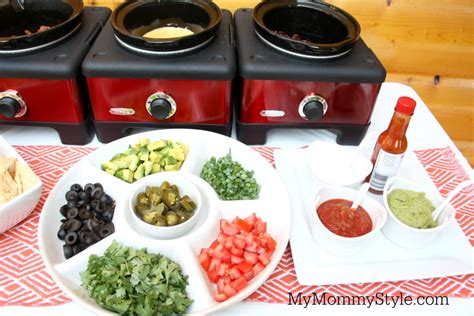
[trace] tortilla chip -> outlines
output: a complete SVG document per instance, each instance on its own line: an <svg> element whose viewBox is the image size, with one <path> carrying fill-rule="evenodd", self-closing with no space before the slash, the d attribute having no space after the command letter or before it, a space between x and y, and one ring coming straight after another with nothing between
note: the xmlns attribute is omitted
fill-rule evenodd
<svg viewBox="0 0 474 316"><path fill-rule="evenodd" d="M22 194L24 192L19 172L16 172L15 177L14 175L14 180L17 185L17 189L18 195ZM18 163L19 162L15 163L18 164Z"/></svg>
<svg viewBox="0 0 474 316"><path fill-rule="evenodd" d="M15 182L8 171L4 170L5 171L0 172L0 205L7 203L9 201L14 198L18 195L17 186Z"/></svg>
<svg viewBox="0 0 474 316"><path fill-rule="evenodd" d="M20 184L19 185L21 189L21 193L19 190L18 194L20 194L29 190L34 187L37 181L36 175L34 173L28 166L19 162L16 163L16 168L15 173L16 171L15 181ZM19 178L19 183L18 181Z"/></svg>
<svg viewBox="0 0 474 316"><path fill-rule="evenodd" d="M17 160L14 158L0 156L0 172L7 170L13 178L15 175L15 165Z"/></svg>

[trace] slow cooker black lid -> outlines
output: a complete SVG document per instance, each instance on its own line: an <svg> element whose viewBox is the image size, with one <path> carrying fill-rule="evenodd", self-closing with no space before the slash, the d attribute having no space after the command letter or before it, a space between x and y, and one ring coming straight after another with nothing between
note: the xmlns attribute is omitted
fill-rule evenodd
<svg viewBox="0 0 474 316"><path fill-rule="evenodd" d="M303 57L319 57L337 57L348 52L359 38L360 34L360 25L354 17L345 11L330 4L313 0L274 0L260 2L253 10L253 18L256 32L262 40L274 48Z"/></svg>
<svg viewBox="0 0 474 316"><path fill-rule="evenodd" d="M5 53L21 53L25 51L33 50L39 47L45 47L69 36L77 29L81 21L84 6L82 0L50 0L46 1L28 0L21 0L24 10L20 10L14 6L14 2L10 1L0 1L0 54ZM40 32L36 32L42 24L50 29ZM25 35L25 29L34 33Z"/></svg>
<svg viewBox="0 0 474 316"><path fill-rule="evenodd" d="M210 41L215 35L218 29L222 19L222 13L219 7L211 1L201 0L166 0L144 1L136 0L123 3L117 7L114 11L111 19L114 32L120 44L129 49L134 49L152 52L166 52L183 51L197 48ZM149 30L144 27L144 23L150 25L159 19L177 18L178 16L184 22L200 25L202 30L194 34L182 37L163 39L156 39L146 38L141 36L157 26L150 27ZM139 27L143 28L142 34L133 34L133 31Z"/></svg>

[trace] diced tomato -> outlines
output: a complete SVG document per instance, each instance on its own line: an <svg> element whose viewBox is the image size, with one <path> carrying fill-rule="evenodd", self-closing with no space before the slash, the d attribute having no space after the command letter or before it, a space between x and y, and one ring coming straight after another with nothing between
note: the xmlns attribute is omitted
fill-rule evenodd
<svg viewBox="0 0 474 316"><path fill-rule="evenodd" d="M222 232L224 226L228 226L229 224L229 222L225 219L221 219L220 222L220 228Z"/></svg>
<svg viewBox="0 0 474 316"><path fill-rule="evenodd" d="M224 244L228 237L229 236L224 235L226 234L220 233L219 234L217 239L218 243L223 244Z"/></svg>
<svg viewBox="0 0 474 316"><path fill-rule="evenodd" d="M225 262L230 263L231 261L231 257L232 257L231 253L227 250L223 250L222 255L222 259L221 257L222 262Z"/></svg>
<svg viewBox="0 0 474 316"><path fill-rule="evenodd" d="M227 226L221 227L222 231L223 232L228 235L231 236L235 235L239 233L239 229L235 227L229 225Z"/></svg>
<svg viewBox="0 0 474 316"><path fill-rule="evenodd" d="M236 247L240 249L244 249L246 244L246 241L244 239L240 238L237 238L237 237L233 239L233 242Z"/></svg>
<svg viewBox="0 0 474 316"><path fill-rule="evenodd" d="M223 293L215 293L214 295L214 299L218 302L222 302L227 300L229 298Z"/></svg>
<svg viewBox="0 0 474 316"><path fill-rule="evenodd" d="M203 248L198 257L200 265L207 273L209 280L216 285L217 291L214 295L215 300L219 302L224 301L233 296L246 287L250 281L268 265L273 254L276 248L276 242L267 232L267 223L253 214L244 219L236 217L231 223L223 218L220 222L220 231L217 239L213 241L209 248Z"/></svg>
<svg viewBox="0 0 474 316"><path fill-rule="evenodd" d="M258 263L257 264L253 266L252 271L253 272L255 276L262 271L265 268L260 262Z"/></svg>
<svg viewBox="0 0 474 316"><path fill-rule="evenodd" d="M266 222L262 222L261 219L258 219L255 224L253 229L252 232L257 235L266 233L267 227L267 226Z"/></svg>
<svg viewBox="0 0 474 316"><path fill-rule="evenodd" d="M223 256L222 252L223 254L223 248L224 248L222 244L218 244L218 245L214 250L212 254L212 256L213 258L222 259Z"/></svg>
<svg viewBox="0 0 474 316"><path fill-rule="evenodd" d="M207 273L208 279L209 279L211 283L215 283L217 280L217 271L215 270L209 270Z"/></svg>
<svg viewBox="0 0 474 316"><path fill-rule="evenodd" d="M271 258L274 252L274 250L267 250L269 251L265 251L267 252L265 253L268 258Z"/></svg>
<svg viewBox="0 0 474 316"><path fill-rule="evenodd" d="M228 249L232 248L234 244L233 243L234 238L233 237L229 237L225 240L224 244L223 242L225 248Z"/></svg>
<svg viewBox="0 0 474 316"><path fill-rule="evenodd" d="M237 294L237 292L233 287L232 288L230 284L226 284L224 288L224 294L229 298Z"/></svg>
<svg viewBox="0 0 474 316"><path fill-rule="evenodd" d="M213 258L210 263L209 270L209 271L216 270L217 270L217 269L221 263L221 260L214 258Z"/></svg>
<svg viewBox="0 0 474 316"><path fill-rule="evenodd" d="M218 240L215 240L207 250L206 253L207 251L208 256L213 256L214 252L214 250L219 244Z"/></svg>
<svg viewBox="0 0 474 316"><path fill-rule="evenodd" d="M257 218L255 214L256 213L252 213L251 215L244 219L244 221L248 223L250 226L254 226L255 222L256 222Z"/></svg>
<svg viewBox="0 0 474 316"><path fill-rule="evenodd" d="M234 265L238 264L244 261L244 259L242 257L234 255L232 255L231 258L231 263Z"/></svg>
<svg viewBox="0 0 474 316"><path fill-rule="evenodd" d="M217 285L217 291L222 293L224 289L225 285L225 280L222 278L218 280Z"/></svg>
<svg viewBox="0 0 474 316"><path fill-rule="evenodd" d="M246 236L245 240L246 244L246 246L250 246L254 241L254 235L252 234L248 234L250 235Z"/></svg>
<svg viewBox="0 0 474 316"><path fill-rule="evenodd" d="M237 267L233 266L235 267L233 267L229 270L229 274L231 278L232 279L234 280L242 276L242 274Z"/></svg>
<svg viewBox="0 0 474 316"><path fill-rule="evenodd" d="M243 277L240 277L230 283L233 288L238 292L245 288L248 284L248 283L245 277L241 276Z"/></svg>
<svg viewBox="0 0 474 316"><path fill-rule="evenodd" d="M229 266L229 265L225 263L221 263L218 268L217 271L217 275L219 276L223 276L227 273Z"/></svg>
<svg viewBox="0 0 474 316"><path fill-rule="evenodd" d="M201 251L200 255L199 256L199 262L203 269L207 271L209 270L210 262L211 261L209 257L205 251Z"/></svg>
<svg viewBox="0 0 474 316"><path fill-rule="evenodd" d="M237 268L244 273L246 273L252 270L252 266L253 267L251 263L244 261L237 265L236 266Z"/></svg>
<svg viewBox="0 0 474 316"><path fill-rule="evenodd" d="M245 250L241 249L235 247L232 247L230 250L231 254L237 256L243 256L244 251Z"/></svg>
<svg viewBox="0 0 474 316"><path fill-rule="evenodd" d="M241 219L237 217L236 218L233 222L239 229L244 231L249 232L252 230L252 225L248 223L244 220Z"/></svg>
<svg viewBox="0 0 474 316"><path fill-rule="evenodd" d="M258 257L259 261L265 266L269 264L270 263L270 259L267 257L265 253L264 254L260 254Z"/></svg>
<svg viewBox="0 0 474 316"><path fill-rule="evenodd" d="M275 250L276 246L276 242L272 237L268 236L267 242L267 246L269 250Z"/></svg>
<svg viewBox="0 0 474 316"><path fill-rule="evenodd" d="M250 245L249 245L244 249L247 251L253 252L257 252L257 248L258 246L256 242L255 241Z"/></svg>
<svg viewBox="0 0 474 316"><path fill-rule="evenodd" d="M243 277L248 281L250 281L255 275L253 271L251 269L250 271L244 274Z"/></svg>
<svg viewBox="0 0 474 316"><path fill-rule="evenodd" d="M217 240L215 240L211 245L209 248L210 249L214 249L219 245L219 241Z"/></svg>
<svg viewBox="0 0 474 316"><path fill-rule="evenodd" d="M256 253L245 251L244 254L244 259L250 263L252 264L256 264L258 261L258 257Z"/></svg>

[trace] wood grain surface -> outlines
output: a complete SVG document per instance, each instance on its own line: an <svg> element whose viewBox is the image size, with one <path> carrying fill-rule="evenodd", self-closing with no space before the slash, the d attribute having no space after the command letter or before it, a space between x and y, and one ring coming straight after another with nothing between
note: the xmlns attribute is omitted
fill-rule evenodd
<svg viewBox="0 0 474 316"><path fill-rule="evenodd" d="M415 89L469 161L474 167L474 0L328 0L326 1L347 11L354 15L361 25L363 38L375 52L387 69L389 74L387 80L408 84ZM259 1L245 0L215 0L220 7L234 11L238 8L255 6ZM87 3L115 7L123 1L114 1L84 1Z"/></svg>

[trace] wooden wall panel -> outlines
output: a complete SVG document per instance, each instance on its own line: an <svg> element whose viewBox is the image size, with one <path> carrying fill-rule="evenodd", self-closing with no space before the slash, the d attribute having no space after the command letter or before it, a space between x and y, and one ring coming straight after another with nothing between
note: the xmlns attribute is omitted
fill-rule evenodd
<svg viewBox="0 0 474 316"><path fill-rule="evenodd" d="M387 69L389 74L387 80L404 83L412 86L419 94L458 146L474 166L474 0L327 0L327 2L346 10L356 17L362 28L362 37L375 52ZM214 0L221 7L234 11L240 7L254 7L259 1L247 0ZM124 1L116 0L89 1L84 2L113 7Z"/></svg>

